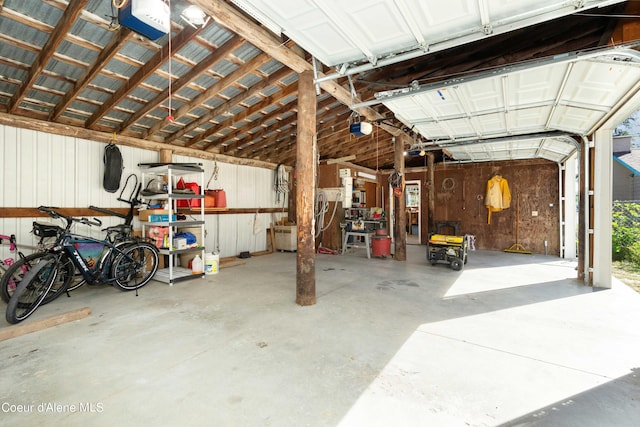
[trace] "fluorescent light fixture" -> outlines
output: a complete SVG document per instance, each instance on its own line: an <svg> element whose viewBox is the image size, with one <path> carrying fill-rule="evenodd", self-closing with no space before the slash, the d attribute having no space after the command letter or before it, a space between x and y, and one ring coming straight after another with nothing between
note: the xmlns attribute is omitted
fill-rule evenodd
<svg viewBox="0 0 640 427"><path fill-rule="evenodd" d="M376 180L377 179L376 175L370 174L371 173L362 172L358 171L357 174L358 177L372 180Z"/></svg>

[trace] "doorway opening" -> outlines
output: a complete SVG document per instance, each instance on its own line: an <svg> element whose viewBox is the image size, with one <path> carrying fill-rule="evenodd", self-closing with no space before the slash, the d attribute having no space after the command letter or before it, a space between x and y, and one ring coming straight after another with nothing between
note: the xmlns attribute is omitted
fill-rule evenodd
<svg viewBox="0 0 640 427"><path fill-rule="evenodd" d="M412 180L405 183L405 201L407 220L407 244L420 245L421 243L421 185L421 181L417 180Z"/></svg>

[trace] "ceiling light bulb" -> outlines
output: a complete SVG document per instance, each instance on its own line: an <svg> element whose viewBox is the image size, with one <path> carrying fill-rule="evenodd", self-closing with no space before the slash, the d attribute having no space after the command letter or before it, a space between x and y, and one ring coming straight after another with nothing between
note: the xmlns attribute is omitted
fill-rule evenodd
<svg viewBox="0 0 640 427"><path fill-rule="evenodd" d="M184 9L180 16L181 18L194 27L203 26L208 22L209 18L198 6L192 5Z"/></svg>

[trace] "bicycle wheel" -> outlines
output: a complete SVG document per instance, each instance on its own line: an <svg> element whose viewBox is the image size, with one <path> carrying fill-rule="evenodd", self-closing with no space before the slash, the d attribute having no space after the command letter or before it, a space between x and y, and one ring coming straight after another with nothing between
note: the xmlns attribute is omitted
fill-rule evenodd
<svg viewBox="0 0 640 427"><path fill-rule="evenodd" d="M31 254L16 261L7 271L0 281L0 295L3 301L8 302L25 275L43 256L48 255L48 252L40 252ZM74 277L75 266L65 254L61 260L61 264L58 276L42 302L41 305L47 304L55 299L64 292L70 290L70 285ZM80 285L74 284L74 289Z"/></svg>
<svg viewBox="0 0 640 427"><path fill-rule="evenodd" d="M158 268L159 258L159 254L157 249L154 245L142 242L129 245L116 258L111 269L111 276L114 280L114 285L122 290L128 291L140 288L148 283L155 274Z"/></svg>
<svg viewBox="0 0 640 427"><path fill-rule="evenodd" d="M51 254L43 254L39 261L25 274L23 279L15 290L9 301L6 312L6 319L8 323L15 324L21 322L31 315L41 304L56 279L58 275L58 260L56 256Z"/></svg>

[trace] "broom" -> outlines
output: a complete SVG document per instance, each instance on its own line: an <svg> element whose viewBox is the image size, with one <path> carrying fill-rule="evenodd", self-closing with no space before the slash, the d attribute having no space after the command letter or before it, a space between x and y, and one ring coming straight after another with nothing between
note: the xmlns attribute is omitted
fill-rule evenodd
<svg viewBox="0 0 640 427"><path fill-rule="evenodd" d="M516 225L515 230L516 228L515 236L516 234L515 243L509 248L504 250L504 252L515 253L528 254L532 254L532 252L526 249L518 242L519 238L519 228L520 210L520 206L519 202L520 198L519 192L517 196L516 207Z"/></svg>

